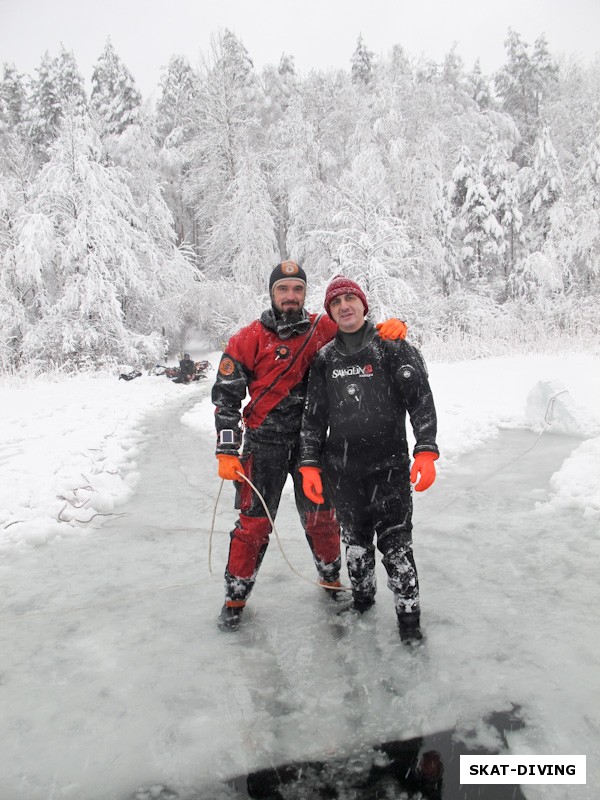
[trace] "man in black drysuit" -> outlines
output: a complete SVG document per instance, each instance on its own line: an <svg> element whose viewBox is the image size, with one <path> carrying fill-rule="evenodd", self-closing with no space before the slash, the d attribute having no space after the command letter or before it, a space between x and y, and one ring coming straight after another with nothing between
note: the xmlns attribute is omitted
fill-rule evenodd
<svg viewBox="0 0 600 800"><path fill-rule="evenodd" d="M401 640L408 643L421 639L419 585L412 549L412 507L411 482L417 481L416 490L423 491L435 481L435 461L439 455L436 439L436 413L425 364L418 350L405 341L382 341L377 335L373 325L365 319L369 304L359 285L340 275L327 286L325 310L339 326L334 340L318 352L311 367L302 425L300 462L303 467L303 490L316 503L322 496L321 468L336 508L353 592L353 608L361 613L374 604L376 591L374 534L388 575L388 586L393 592ZM416 441L413 466L411 471L406 436L406 414L408 410Z"/></svg>

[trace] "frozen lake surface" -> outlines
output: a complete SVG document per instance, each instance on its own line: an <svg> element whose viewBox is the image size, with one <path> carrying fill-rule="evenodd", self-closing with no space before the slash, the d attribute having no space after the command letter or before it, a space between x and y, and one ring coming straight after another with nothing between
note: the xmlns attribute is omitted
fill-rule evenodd
<svg viewBox="0 0 600 800"><path fill-rule="evenodd" d="M140 482L124 513L88 529L84 536L55 539L39 549L6 550L0 567L5 605L0 619L1 668L0 793L2 800L212 799L242 796L243 776L297 762L350 763L381 744L453 732L447 742L513 753L597 753L598 725L591 698L598 697L598 679L597 524L577 512L545 507L551 476L581 440L572 437L508 430L442 472L433 488L415 499L415 553L421 581L425 645L413 651L401 646L383 570L378 563L379 588L376 606L362 617L341 616L323 591L291 573L273 539L239 632L219 633L215 623L222 601L222 574L234 515L231 486L225 485L218 507L213 542L213 577L208 570L208 538L218 484L211 437L200 438L180 423L182 405L164 412L147 430L147 445L139 457ZM276 524L287 556L297 570L312 580L314 569L287 489ZM600 783L599 767L588 758L588 786L524 786L526 798L593 798ZM489 714L510 714L518 707L519 723L504 736ZM447 763L442 798L462 798L451 776L456 765ZM298 785L283 797L319 797ZM375 797L346 787L339 798Z"/></svg>

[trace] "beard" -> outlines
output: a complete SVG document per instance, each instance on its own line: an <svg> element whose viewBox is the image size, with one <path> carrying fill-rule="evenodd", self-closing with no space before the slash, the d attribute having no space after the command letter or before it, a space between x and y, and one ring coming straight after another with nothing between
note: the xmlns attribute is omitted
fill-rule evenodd
<svg viewBox="0 0 600 800"><path fill-rule="evenodd" d="M285 305L280 311L273 303L272 307L276 317L288 324L292 324L303 319L303 307L300 303L290 304Z"/></svg>
<svg viewBox="0 0 600 800"><path fill-rule="evenodd" d="M293 323L299 321L302 317L302 308L298 303L297 305L285 307L282 311L282 317L285 322L289 323Z"/></svg>

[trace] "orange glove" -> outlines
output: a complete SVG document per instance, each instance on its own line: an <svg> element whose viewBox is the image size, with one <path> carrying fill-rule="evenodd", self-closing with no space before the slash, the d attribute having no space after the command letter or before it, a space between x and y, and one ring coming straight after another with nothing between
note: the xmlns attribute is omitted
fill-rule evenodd
<svg viewBox="0 0 600 800"><path fill-rule="evenodd" d="M319 505L324 503L322 481L320 475L321 471L320 468L309 466L299 467L300 474L302 474L303 488L304 493L309 500Z"/></svg>
<svg viewBox="0 0 600 800"><path fill-rule="evenodd" d="M405 339L407 334L407 324L403 321L395 318L391 318L382 323L379 323L375 326L379 333L380 338L386 340L392 340Z"/></svg>
<svg viewBox="0 0 600 800"><path fill-rule="evenodd" d="M415 483L420 474L419 482L415 486L415 491L423 491L427 489L434 483L436 476L436 471L434 462L439 457L436 453L430 452L420 452L415 455L410 475L410 479L411 483Z"/></svg>
<svg viewBox="0 0 600 800"><path fill-rule="evenodd" d="M243 467L237 455L221 454L217 454L217 459L219 460L218 471L219 477L225 480L230 480L243 481L243 478L236 474L238 472L245 475Z"/></svg>

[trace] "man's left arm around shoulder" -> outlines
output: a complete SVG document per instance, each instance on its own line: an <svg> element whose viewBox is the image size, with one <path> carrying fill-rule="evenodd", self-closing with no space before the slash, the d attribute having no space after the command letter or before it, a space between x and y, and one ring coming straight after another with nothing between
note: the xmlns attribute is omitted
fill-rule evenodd
<svg viewBox="0 0 600 800"><path fill-rule="evenodd" d="M411 471L410 479L415 485L415 491L424 491L432 485L436 477L435 462L439 457L439 450L436 443L437 427L437 418L433 396L429 382L426 365L419 351L413 346L404 342L399 346L394 348L394 377L405 401L415 438L415 446L413 452L414 460Z"/></svg>

